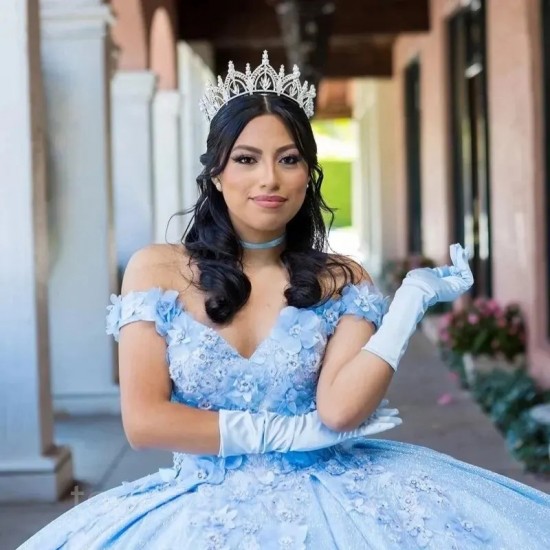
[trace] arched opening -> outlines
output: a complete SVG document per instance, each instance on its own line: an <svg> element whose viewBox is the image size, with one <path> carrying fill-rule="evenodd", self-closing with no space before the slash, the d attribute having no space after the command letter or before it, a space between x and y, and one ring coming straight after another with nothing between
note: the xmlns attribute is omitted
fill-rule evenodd
<svg viewBox="0 0 550 550"><path fill-rule="evenodd" d="M112 36L115 44L119 51L118 64L118 70L129 71L142 70L147 68L148 58L146 28L146 23L144 11L144 2L141 0L112 0L112 9L117 20L112 29Z"/></svg>
<svg viewBox="0 0 550 550"><path fill-rule="evenodd" d="M150 40L150 68L158 77L158 85L159 89L172 90L177 88L176 44L173 29L168 11L164 7L159 7L155 12L151 21Z"/></svg>

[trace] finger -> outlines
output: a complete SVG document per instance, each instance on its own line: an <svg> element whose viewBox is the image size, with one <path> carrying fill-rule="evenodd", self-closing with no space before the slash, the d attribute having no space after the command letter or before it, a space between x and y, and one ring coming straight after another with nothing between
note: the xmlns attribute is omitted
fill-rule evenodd
<svg viewBox="0 0 550 550"><path fill-rule="evenodd" d="M464 248L459 244L453 244L450 248L451 259L453 264L457 271L456 275L459 275L470 287L473 283L473 275L468 261L470 254L468 247Z"/></svg>
<svg viewBox="0 0 550 550"><path fill-rule="evenodd" d="M398 424L402 423L402 419L400 417L394 416L396 417L382 417L376 420L374 423L378 424L379 423L389 423L398 425ZM369 425L370 425L374 424L373 423L372 421Z"/></svg>
<svg viewBox="0 0 550 550"><path fill-rule="evenodd" d="M451 276L446 279L446 283L455 291L461 294L469 290L473 283L473 282L469 280L463 273L459 273L461 274Z"/></svg>
<svg viewBox="0 0 550 550"><path fill-rule="evenodd" d="M403 420L399 419L399 422L377 422L369 425L362 429L361 432L364 435L375 433L379 433L379 432L391 429L401 424Z"/></svg>
<svg viewBox="0 0 550 550"><path fill-rule="evenodd" d="M446 277L452 274L451 271L452 267L447 265L443 266L441 266L433 268L432 269L435 273L437 276L441 278Z"/></svg>
<svg viewBox="0 0 550 550"><path fill-rule="evenodd" d="M399 414L399 410L396 408L380 408L382 409L378 409L373 413L376 417L389 416L395 416Z"/></svg>

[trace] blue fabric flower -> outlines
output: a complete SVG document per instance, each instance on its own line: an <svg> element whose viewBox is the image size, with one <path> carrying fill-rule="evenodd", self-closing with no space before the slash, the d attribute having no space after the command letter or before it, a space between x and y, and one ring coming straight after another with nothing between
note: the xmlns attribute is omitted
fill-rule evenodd
<svg viewBox="0 0 550 550"><path fill-rule="evenodd" d="M166 290L156 301L156 323L157 329L161 334L165 335L176 316L180 315L181 309L177 299L179 294L178 291L172 290Z"/></svg>
<svg viewBox="0 0 550 550"><path fill-rule="evenodd" d="M282 347L290 353L298 353L302 348L311 349L319 340L318 330L320 325L320 320L313 310L302 310L292 306L288 306L282 310L278 323L273 332L273 339L279 342Z"/></svg>
<svg viewBox="0 0 550 550"><path fill-rule="evenodd" d="M167 342L170 347L174 347L185 346L191 342L195 327L191 319L186 315L179 315L173 319L170 326L167 330Z"/></svg>
<svg viewBox="0 0 550 550"><path fill-rule="evenodd" d="M344 313L356 315L370 321L378 328L384 315L388 309L389 301L389 297L384 298L382 294L375 286L367 282L358 285L347 284L342 291L342 301L344 305Z"/></svg>
<svg viewBox="0 0 550 550"><path fill-rule="evenodd" d="M226 389L226 397L231 400L231 403L235 403L242 407L255 410L264 396L264 392L260 389L260 380L256 374L239 372L228 378L231 382Z"/></svg>
<svg viewBox="0 0 550 550"><path fill-rule="evenodd" d="M177 477L181 480L191 480L199 484L205 483L214 484L219 484L225 479L225 460L214 456L196 456L180 453L174 454L174 466L177 470Z"/></svg>
<svg viewBox="0 0 550 550"><path fill-rule="evenodd" d="M110 300L111 304L106 307L108 312L106 320L106 333L109 335L113 335L114 339L118 342L119 336L119 322L121 314L122 302L122 297L111 293Z"/></svg>
<svg viewBox="0 0 550 550"><path fill-rule="evenodd" d="M308 529L306 525L299 525L292 523L279 523L266 527L263 531L259 539L261 548L276 548L282 550L305 550L305 545Z"/></svg>
<svg viewBox="0 0 550 550"><path fill-rule="evenodd" d="M341 316L345 311L346 305L342 299L331 299L324 304L316 308L316 313L322 317L325 329L325 333L329 336L333 334Z"/></svg>
<svg viewBox="0 0 550 550"><path fill-rule="evenodd" d="M117 296L112 294L110 298L111 304L107 306L106 332L113 335L118 343L120 329L126 324L137 320L154 321L158 334L165 336L174 319L182 312L177 300L178 292L174 290L163 291L159 288L153 288L147 291L133 291L123 296Z"/></svg>

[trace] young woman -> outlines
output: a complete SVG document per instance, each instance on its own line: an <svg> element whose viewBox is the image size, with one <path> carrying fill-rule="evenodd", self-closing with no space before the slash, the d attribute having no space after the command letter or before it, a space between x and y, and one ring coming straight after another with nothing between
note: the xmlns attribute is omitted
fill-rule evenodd
<svg viewBox="0 0 550 550"><path fill-rule="evenodd" d="M207 92L204 106L211 123L193 220L180 245L153 245L135 253L127 267L120 296L113 297L108 316L108 332L118 340L123 425L132 448L167 448L175 453L173 466L92 497L55 520L23 545L24 549L76 548L81 549L366 549L413 548L460 549L547 548L550 543L550 497L512 480L423 447L365 437L397 425L402 421L383 399L412 333L428 307L439 301L451 301L469 289L473 282L466 251L458 245L451 246L452 266L410 271L389 307L363 268L349 259L326 252L326 232L321 213L328 209L321 196L322 173L309 120L313 90L298 84L296 72L285 80L267 64L267 56L254 73L236 73L230 65L229 84ZM237 82L245 82L244 93L238 93ZM267 92L264 77L274 85Z"/></svg>

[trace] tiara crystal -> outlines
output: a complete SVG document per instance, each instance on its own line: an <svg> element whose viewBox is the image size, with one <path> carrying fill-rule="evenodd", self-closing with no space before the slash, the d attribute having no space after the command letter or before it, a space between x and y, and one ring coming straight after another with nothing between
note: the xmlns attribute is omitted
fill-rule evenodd
<svg viewBox="0 0 550 550"><path fill-rule="evenodd" d="M307 80L302 85L299 80L300 74L298 66L294 65L292 74L285 75L284 65L282 64L278 73L269 63L268 52L264 50L261 64L252 72L247 62L245 73L235 70L233 62L229 62L227 75L224 82L218 75L217 86L208 83L204 96L199 103L201 111L204 112L209 122L213 119L219 109L233 99L239 96L256 93L274 93L278 95L283 95L297 102L309 118L314 115L314 99L316 95L315 85L308 86Z"/></svg>

